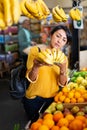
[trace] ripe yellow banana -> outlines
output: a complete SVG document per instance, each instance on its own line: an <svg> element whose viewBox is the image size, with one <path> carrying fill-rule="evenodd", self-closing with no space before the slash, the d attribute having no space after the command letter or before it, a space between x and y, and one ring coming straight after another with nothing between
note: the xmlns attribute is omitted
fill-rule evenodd
<svg viewBox="0 0 87 130"><path fill-rule="evenodd" d="M55 8L56 13L63 19L61 20L65 22L67 19L66 15L62 7L59 7L58 4Z"/></svg>
<svg viewBox="0 0 87 130"><path fill-rule="evenodd" d="M4 15L0 10L0 29L3 29L1 30L5 29L6 25L5 26Z"/></svg>
<svg viewBox="0 0 87 130"><path fill-rule="evenodd" d="M25 3L25 5L28 10L34 17L38 17L39 13L38 15L38 10L36 4L36 2L37 0L36 1L32 0L26 0Z"/></svg>
<svg viewBox="0 0 87 130"><path fill-rule="evenodd" d="M52 14L54 21L58 22L62 22L62 18L56 13L55 6L52 10Z"/></svg>
<svg viewBox="0 0 87 130"><path fill-rule="evenodd" d="M21 0L20 2L20 6L22 14L28 17L29 18L34 19L34 17L27 9L25 5L25 1L27 0Z"/></svg>
<svg viewBox="0 0 87 130"><path fill-rule="evenodd" d="M58 48L56 52L56 57L55 62L59 62L58 61L62 53Z"/></svg>
<svg viewBox="0 0 87 130"><path fill-rule="evenodd" d="M39 20L42 20L44 18L44 14L40 5L40 4L39 0L36 1L36 5L38 12L38 16L35 17Z"/></svg>
<svg viewBox="0 0 87 130"><path fill-rule="evenodd" d="M11 7L10 0L3 0L2 3L3 3L4 13L4 19L6 23L7 26L11 26L13 23L11 11Z"/></svg>
<svg viewBox="0 0 87 130"><path fill-rule="evenodd" d="M53 59L52 55L50 55L47 51L43 51L41 52L44 56L45 54L45 57L52 61L53 61Z"/></svg>
<svg viewBox="0 0 87 130"><path fill-rule="evenodd" d="M76 19L77 20L81 20L81 16L82 18L80 10L77 8L75 9Z"/></svg>
<svg viewBox="0 0 87 130"><path fill-rule="evenodd" d="M4 13L3 5L4 4L0 3L0 11Z"/></svg>
<svg viewBox="0 0 87 130"><path fill-rule="evenodd" d="M62 54L58 61L59 63L63 63L65 59L65 54L63 52Z"/></svg>
<svg viewBox="0 0 87 130"><path fill-rule="evenodd" d="M74 8L72 8L69 12L70 17L74 20L75 20L75 16L76 18Z"/></svg>
<svg viewBox="0 0 87 130"><path fill-rule="evenodd" d="M12 17L14 24L17 24L19 20L21 13L20 4L19 6L19 1L17 0L10 0L11 5L11 9Z"/></svg>
<svg viewBox="0 0 87 130"><path fill-rule="evenodd" d="M53 61L49 59L41 52L38 53L38 58L40 61L44 61L44 62L49 64L53 64Z"/></svg>
<svg viewBox="0 0 87 130"><path fill-rule="evenodd" d="M80 10L77 8L72 8L69 13L70 17L74 20L81 20L81 16L82 18Z"/></svg>
<svg viewBox="0 0 87 130"><path fill-rule="evenodd" d="M42 9L44 16L46 17L50 14L50 10L49 9L43 0L38 0L39 3Z"/></svg>
<svg viewBox="0 0 87 130"><path fill-rule="evenodd" d="M55 62L57 54L57 52L56 48L53 48L52 51L53 58L53 62Z"/></svg>

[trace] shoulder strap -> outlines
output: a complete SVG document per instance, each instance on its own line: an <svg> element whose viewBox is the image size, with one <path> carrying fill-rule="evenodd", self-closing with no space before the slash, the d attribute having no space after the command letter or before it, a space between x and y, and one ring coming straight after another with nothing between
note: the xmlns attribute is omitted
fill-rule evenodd
<svg viewBox="0 0 87 130"><path fill-rule="evenodd" d="M41 50L38 46L38 52L42 51Z"/></svg>

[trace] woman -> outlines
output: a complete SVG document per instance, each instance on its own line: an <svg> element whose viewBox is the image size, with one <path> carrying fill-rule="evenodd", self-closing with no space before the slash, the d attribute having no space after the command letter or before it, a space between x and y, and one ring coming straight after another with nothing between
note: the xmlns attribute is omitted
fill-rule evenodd
<svg viewBox="0 0 87 130"><path fill-rule="evenodd" d="M38 48L35 46L33 47L32 47L28 56L27 65L27 69L26 76L27 78L30 82L30 84L26 92L25 96L23 100L24 108L26 112L29 119L30 120L35 121L38 117L38 112L40 109L42 105L42 112L53 102L55 94L59 91L59 86L64 86L67 82L67 69L68 65L67 60L63 61L65 62L61 64L50 65L46 63L39 61L37 57L39 52ZM51 49L53 48L60 49L63 47L71 41L71 34L69 30L66 26L62 25L58 25L51 31L51 35L50 40L51 38L49 45L45 47L42 49L40 50L45 50L46 48Z"/></svg>

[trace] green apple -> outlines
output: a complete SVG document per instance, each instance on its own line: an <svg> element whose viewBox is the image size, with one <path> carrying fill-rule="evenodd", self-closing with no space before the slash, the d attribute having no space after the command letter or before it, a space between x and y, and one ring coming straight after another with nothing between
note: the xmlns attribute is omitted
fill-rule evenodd
<svg viewBox="0 0 87 130"><path fill-rule="evenodd" d="M78 106L74 106L71 110L72 113L75 114L78 112L79 112L80 108Z"/></svg>
<svg viewBox="0 0 87 130"><path fill-rule="evenodd" d="M60 111L63 111L64 109L64 107L62 103L57 103L56 105L56 109Z"/></svg>
<svg viewBox="0 0 87 130"><path fill-rule="evenodd" d="M80 111L75 114L78 116L84 116L86 114L82 111Z"/></svg>

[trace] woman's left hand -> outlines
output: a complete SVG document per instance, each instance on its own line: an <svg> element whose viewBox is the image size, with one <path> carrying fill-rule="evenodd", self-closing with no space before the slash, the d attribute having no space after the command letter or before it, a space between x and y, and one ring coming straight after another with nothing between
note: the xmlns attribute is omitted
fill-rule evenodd
<svg viewBox="0 0 87 130"><path fill-rule="evenodd" d="M59 63L55 62L54 64L60 67L60 72L64 72L65 74L66 70L66 61L62 62L64 63Z"/></svg>

